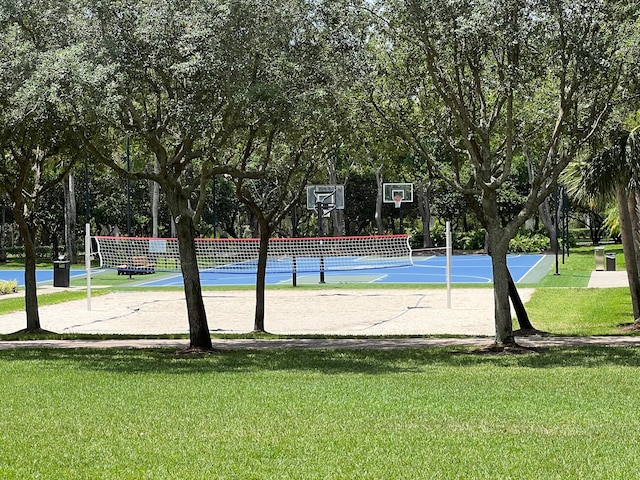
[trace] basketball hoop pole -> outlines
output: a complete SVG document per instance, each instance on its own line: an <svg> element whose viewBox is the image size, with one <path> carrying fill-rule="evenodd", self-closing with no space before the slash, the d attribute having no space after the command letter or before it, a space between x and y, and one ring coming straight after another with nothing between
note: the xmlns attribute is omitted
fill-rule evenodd
<svg viewBox="0 0 640 480"><path fill-rule="evenodd" d="M403 197L399 195L397 195L393 197L393 198L396 209L398 209L399 225L399 232L400 234L404 233L403 228L403 212L402 203Z"/></svg>
<svg viewBox="0 0 640 480"><path fill-rule="evenodd" d="M318 237L323 237L324 235L324 223L323 219L324 215L324 204L322 201L318 201L317 203L316 201L316 210L318 217Z"/></svg>
<svg viewBox="0 0 640 480"><path fill-rule="evenodd" d="M318 237L321 239L327 235L328 228L325 228L325 218L329 217L333 210L344 210L344 185L339 185L333 184L331 185L308 185L306 189L307 193L307 201L306 206L308 211L316 211L318 220ZM325 283L325 261L324 254L320 253L319 257L320 283ZM323 240L319 240L321 250L322 248Z"/></svg>
<svg viewBox="0 0 640 480"><path fill-rule="evenodd" d="M319 238L324 236L324 230L323 226L324 220L324 204L321 200L316 203L316 207L318 215L318 234ZM319 267L320 273L319 271L320 278L319 283L324 285L325 281L324 262L324 257L321 256L319 260Z"/></svg>

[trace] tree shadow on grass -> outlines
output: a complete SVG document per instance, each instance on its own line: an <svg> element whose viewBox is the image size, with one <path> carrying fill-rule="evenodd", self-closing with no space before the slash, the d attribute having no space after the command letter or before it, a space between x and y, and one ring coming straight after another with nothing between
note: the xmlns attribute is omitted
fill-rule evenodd
<svg viewBox="0 0 640 480"><path fill-rule="evenodd" d="M227 350L210 354L184 355L170 349L130 350L104 349L33 349L0 351L0 362L20 361L41 363L43 370L63 366L70 369L124 373L167 373L179 375L194 375L218 373L251 373L273 371L291 371L316 372L330 375L350 373L359 374L418 373L441 367L453 367L468 368L478 367L550 369L572 367L589 368L612 367L640 367L640 347L581 347L540 347L537 352L512 355L479 355L470 349L456 348L428 348L393 350L304 350L286 349L264 350Z"/></svg>

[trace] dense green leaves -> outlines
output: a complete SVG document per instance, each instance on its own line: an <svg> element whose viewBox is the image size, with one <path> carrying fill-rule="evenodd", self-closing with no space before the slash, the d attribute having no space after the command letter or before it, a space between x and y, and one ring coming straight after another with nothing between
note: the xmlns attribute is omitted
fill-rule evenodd
<svg viewBox="0 0 640 480"><path fill-rule="evenodd" d="M600 127L618 98L621 73L627 60L627 36L637 28L638 6L631 2L544 0L504 0L500 1L472 0L392 0L379 2L372 8L375 36L371 43L372 61L380 67L364 87L376 116L428 165L429 174L445 181L461 193L486 230L493 261L496 296L496 323L499 343L512 341L506 279L508 275L505 258L509 241L554 189L560 173ZM514 168L521 157L527 159L529 188L516 197L513 186ZM444 155L434 155L439 149L433 146L439 142L448 152ZM509 212L505 206L517 206Z"/></svg>
<svg viewBox="0 0 640 480"><path fill-rule="evenodd" d="M627 64L637 62L638 6L632 1L500 0L267 1L263 0L36 0L32 2L0 0L0 139L3 185L17 185L12 197L14 216L26 206L36 215L38 193L55 184L74 160L98 161L133 181L141 200L150 179L160 185L167 208L186 244L209 228L200 221L214 212L206 206L214 177L228 188L233 181L238 195L271 235L308 180L324 184L328 169L332 178L352 179L354 191L350 204L363 203L350 222L371 230L372 212L380 218L381 206L374 207L374 188L387 179L411 181L440 196L431 205L434 213L463 218L473 211L490 236L492 252L502 255L510 239L551 192L567 163L593 138L615 102L632 102L638 75ZM104 177L105 193L112 184L119 199L99 205L104 219L116 215L123 193L109 177ZM131 143L131 172L122 163L124 139ZM195 281L194 260L184 257L183 262ZM149 215L137 206L141 223ZM627 119L634 108L617 116ZM38 227L33 216L29 228Z"/></svg>

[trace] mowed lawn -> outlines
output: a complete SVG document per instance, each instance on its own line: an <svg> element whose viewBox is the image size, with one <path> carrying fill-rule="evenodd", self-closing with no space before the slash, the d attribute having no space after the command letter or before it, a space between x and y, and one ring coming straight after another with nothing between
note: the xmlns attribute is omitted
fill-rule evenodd
<svg viewBox="0 0 640 480"><path fill-rule="evenodd" d="M640 348L609 348L548 349L535 354L492 356L442 349L383 351L229 351L203 356L181 356L172 351L98 350L28 350L0 351L2 383L0 390L0 479L359 479L463 479L496 478L531 479L639 478L640 468L636 439L640 437Z"/></svg>

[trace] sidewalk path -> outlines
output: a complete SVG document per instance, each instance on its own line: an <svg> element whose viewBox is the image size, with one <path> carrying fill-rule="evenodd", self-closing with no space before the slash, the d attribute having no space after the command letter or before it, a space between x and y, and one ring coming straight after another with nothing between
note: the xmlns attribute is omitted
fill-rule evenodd
<svg viewBox="0 0 640 480"><path fill-rule="evenodd" d="M588 285L589 288L600 288L623 287L628 287L628 281L627 272L623 270L624 271L592 271Z"/></svg>
<svg viewBox="0 0 640 480"><path fill-rule="evenodd" d="M256 350L279 349L341 349L345 350L362 349L371 349L382 350L439 347L488 347L494 342L490 337L435 338L359 338L303 339L213 339L213 345L215 350ZM40 340L18 341L0 341L0 350L25 348L36 349L50 348L67 349L87 348L100 349L112 348L129 349L152 349L156 348L185 349L189 346L189 340L149 339L132 339L130 340ZM640 337L624 336L564 337L537 337L519 337L517 340L520 345L527 347L573 347L588 346L621 347L640 347Z"/></svg>

